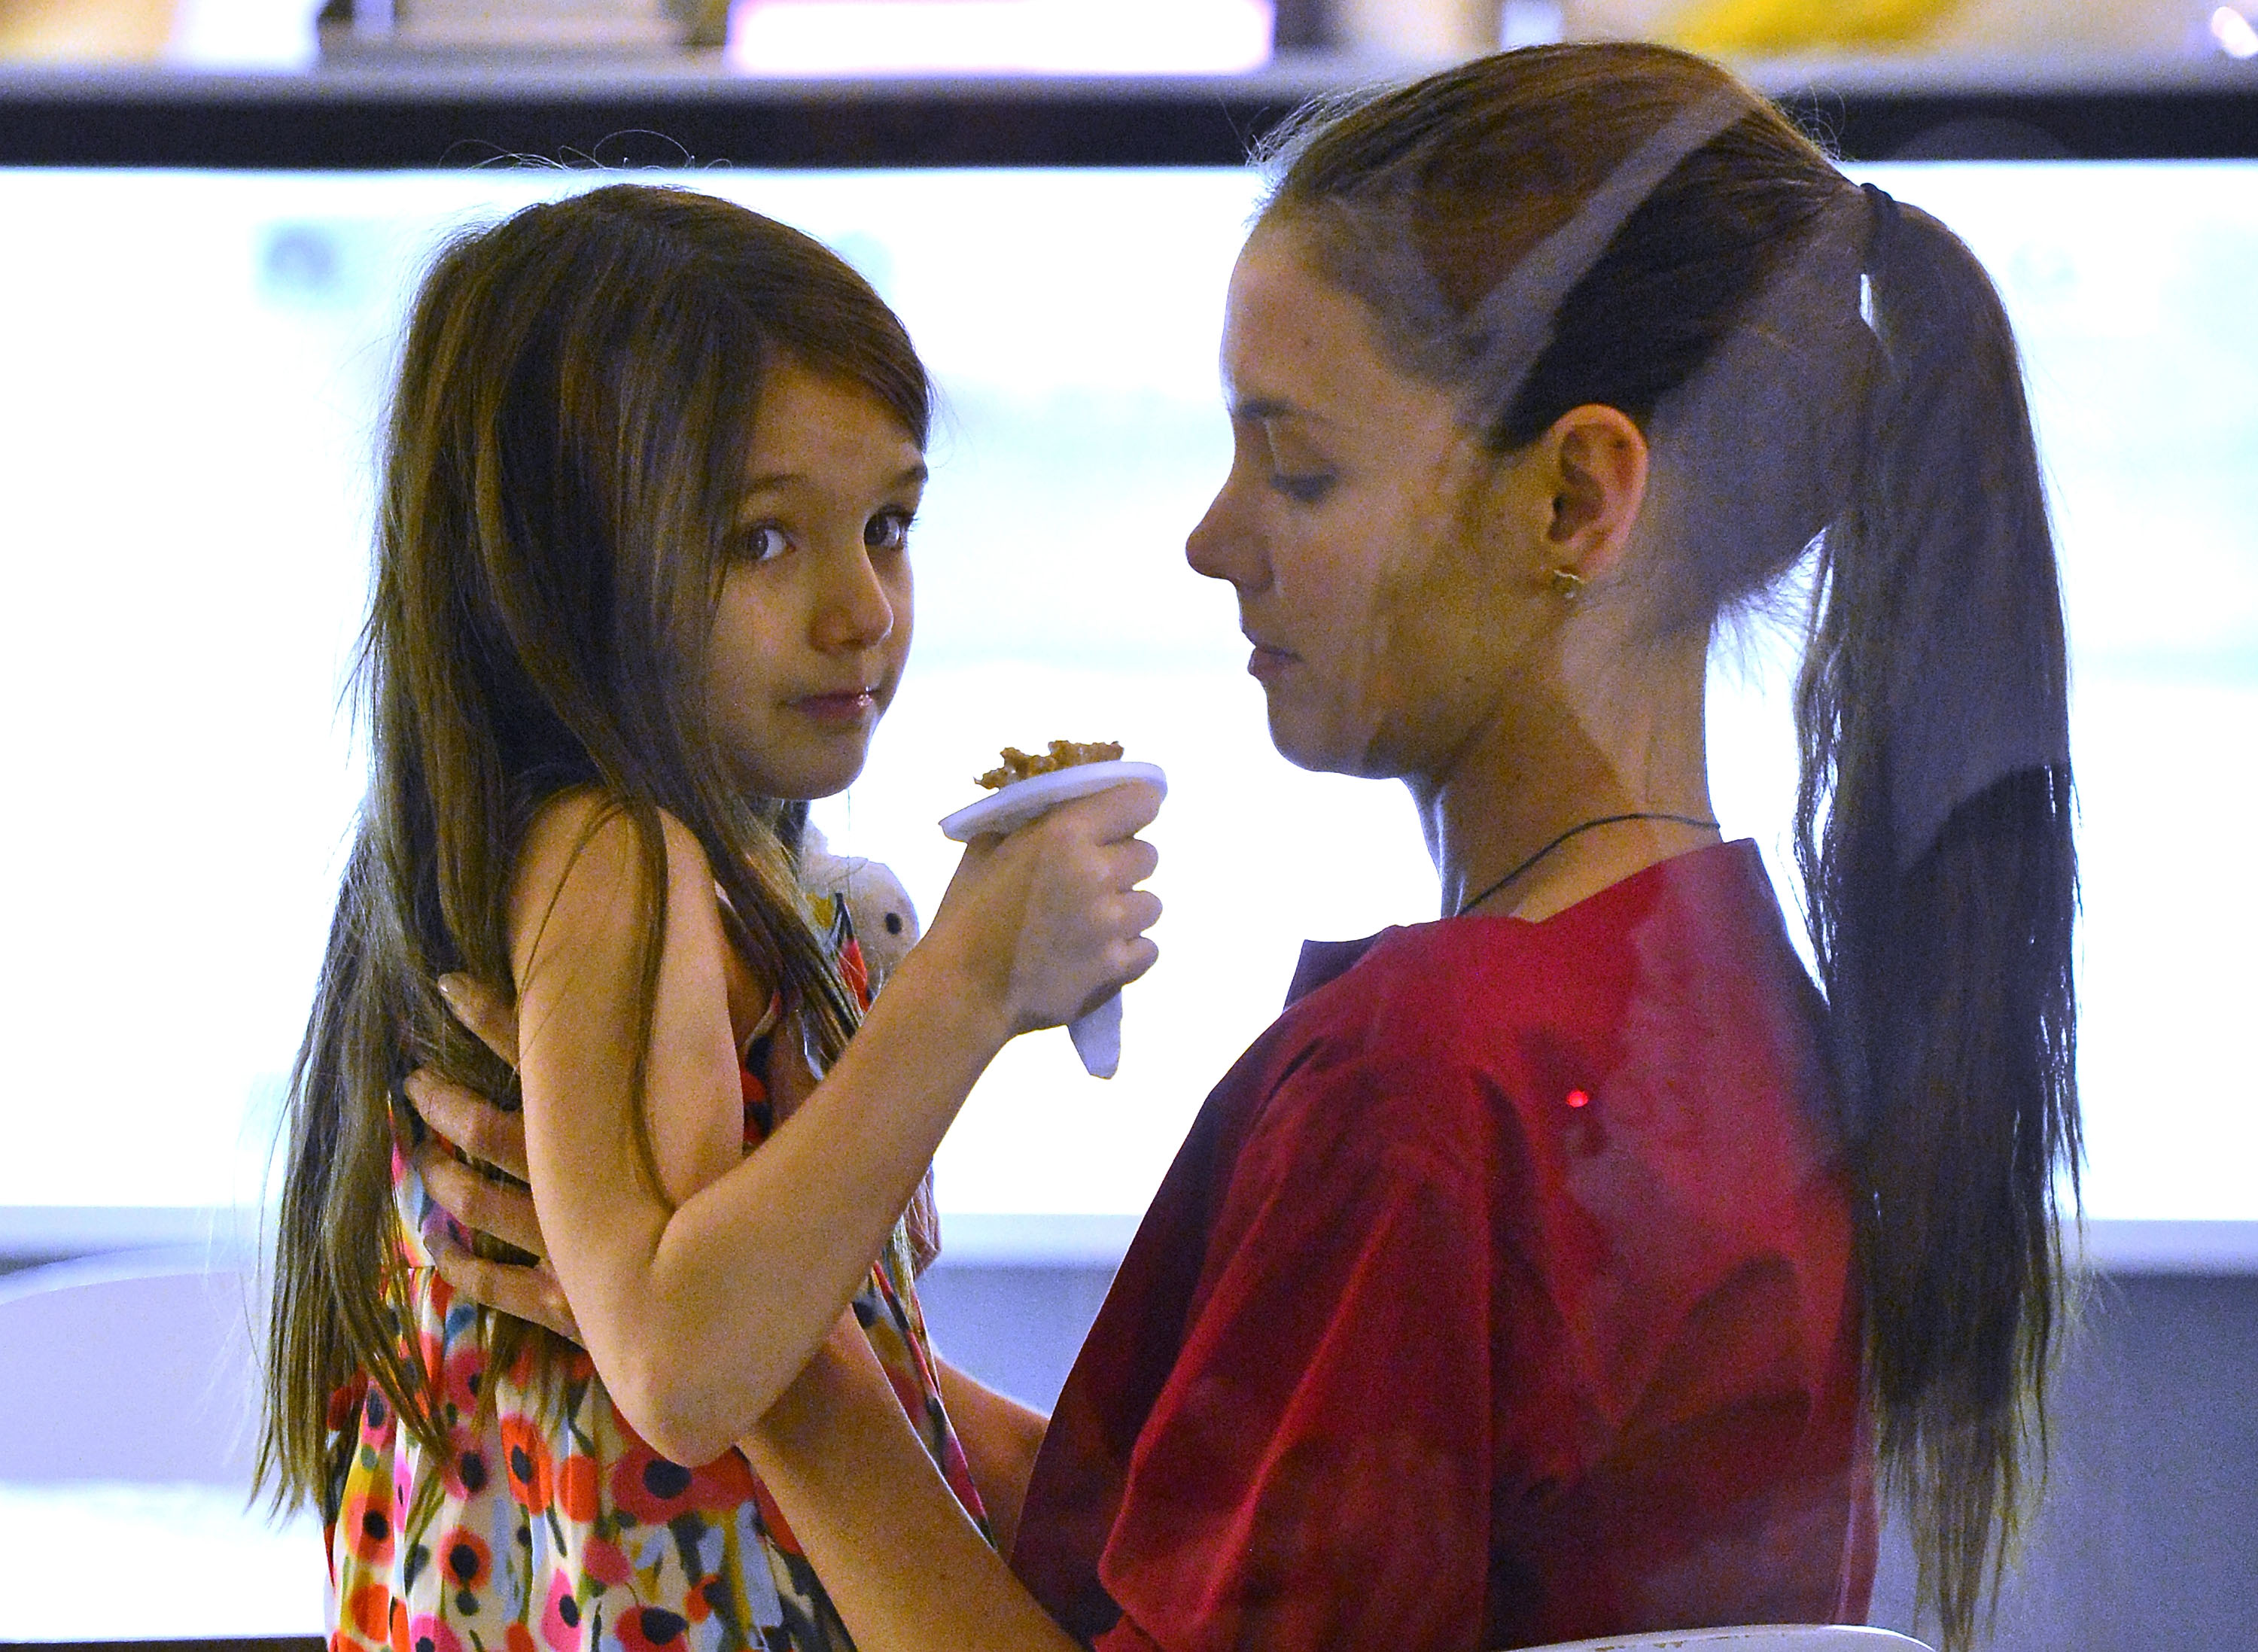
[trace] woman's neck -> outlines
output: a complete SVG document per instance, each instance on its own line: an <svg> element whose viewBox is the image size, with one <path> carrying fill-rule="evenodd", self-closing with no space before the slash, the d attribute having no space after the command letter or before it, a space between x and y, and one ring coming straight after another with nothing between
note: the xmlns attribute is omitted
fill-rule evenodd
<svg viewBox="0 0 2258 1652"><path fill-rule="evenodd" d="M1716 840L1707 776L1704 707L1706 649L1688 645L1648 663L1635 683L1583 684L1552 705L1500 719L1458 755L1444 775L1407 777L1438 876L1443 916L1467 911L1540 920L1665 859ZM1612 819L1664 814L1680 819Z"/></svg>

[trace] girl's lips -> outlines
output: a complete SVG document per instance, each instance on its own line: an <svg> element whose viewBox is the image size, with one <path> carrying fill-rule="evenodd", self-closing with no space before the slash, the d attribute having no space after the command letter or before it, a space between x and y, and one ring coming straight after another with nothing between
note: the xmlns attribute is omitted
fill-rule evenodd
<svg viewBox="0 0 2258 1652"><path fill-rule="evenodd" d="M820 723L856 724L875 716L877 706L874 693L867 689L809 696L792 701L793 708Z"/></svg>

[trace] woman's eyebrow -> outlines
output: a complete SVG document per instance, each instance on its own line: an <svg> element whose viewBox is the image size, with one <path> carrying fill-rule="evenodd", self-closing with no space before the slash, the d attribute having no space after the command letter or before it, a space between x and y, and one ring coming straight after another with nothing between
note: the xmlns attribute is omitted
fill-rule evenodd
<svg viewBox="0 0 2258 1652"><path fill-rule="evenodd" d="M1296 420L1313 423L1331 422L1322 415L1298 406L1285 399L1274 397L1256 397L1235 402L1231 408L1231 415L1234 421L1258 422L1288 420Z"/></svg>

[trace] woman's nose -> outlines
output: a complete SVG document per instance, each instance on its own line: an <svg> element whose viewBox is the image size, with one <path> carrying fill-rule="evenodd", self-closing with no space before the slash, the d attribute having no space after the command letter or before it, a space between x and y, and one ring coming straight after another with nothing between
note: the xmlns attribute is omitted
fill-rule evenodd
<svg viewBox="0 0 2258 1652"><path fill-rule="evenodd" d="M816 617L816 643L826 651L841 651L871 648L888 638L896 622L893 604L884 583L869 557L859 549L839 558L823 592Z"/></svg>
<svg viewBox="0 0 2258 1652"><path fill-rule="evenodd" d="M1232 485L1227 482L1186 539L1186 557L1190 568L1204 576L1227 581L1242 592L1260 586L1263 563L1259 546L1239 517Z"/></svg>

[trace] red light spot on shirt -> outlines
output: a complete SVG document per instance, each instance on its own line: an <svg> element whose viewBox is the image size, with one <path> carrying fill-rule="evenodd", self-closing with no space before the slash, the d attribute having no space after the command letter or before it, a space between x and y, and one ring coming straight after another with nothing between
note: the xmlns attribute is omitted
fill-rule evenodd
<svg viewBox="0 0 2258 1652"><path fill-rule="evenodd" d="M1587 1105L1591 1099L1587 1092L1581 1088L1569 1090L1566 1097L1566 1103L1569 1107L1580 1109Z"/></svg>

